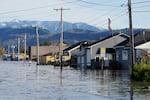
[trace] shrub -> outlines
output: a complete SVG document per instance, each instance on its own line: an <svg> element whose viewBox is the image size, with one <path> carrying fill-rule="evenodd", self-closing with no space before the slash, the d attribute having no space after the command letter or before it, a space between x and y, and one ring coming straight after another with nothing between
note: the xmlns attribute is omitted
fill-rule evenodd
<svg viewBox="0 0 150 100"><path fill-rule="evenodd" d="M145 81L150 82L150 62L149 57L143 57L143 58L139 64L135 64L135 65L133 69L133 73L132 78L134 80L141 81Z"/></svg>

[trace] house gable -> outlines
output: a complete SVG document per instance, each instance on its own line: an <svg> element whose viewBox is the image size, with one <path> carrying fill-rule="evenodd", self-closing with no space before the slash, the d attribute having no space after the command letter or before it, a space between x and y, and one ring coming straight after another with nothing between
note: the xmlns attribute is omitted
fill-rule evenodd
<svg viewBox="0 0 150 100"><path fill-rule="evenodd" d="M113 36L110 36L101 40L98 41L90 45L91 49L92 48L96 46L107 48L112 48L118 44L124 41L128 38L129 38L129 36L125 34L121 33L119 34L117 34Z"/></svg>
<svg viewBox="0 0 150 100"><path fill-rule="evenodd" d="M64 53L69 53L69 56L76 54L80 49L82 44L87 43L89 42L85 41L82 41L80 42L79 42L69 47L64 50Z"/></svg>
<svg viewBox="0 0 150 100"><path fill-rule="evenodd" d="M149 41L147 42L146 42L142 44L136 46L135 48L138 49L145 49L150 50L150 41Z"/></svg>
<svg viewBox="0 0 150 100"><path fill-rule="evenodd" d="M98 50L98 49L103 48L115 48L113 47L120 43L128 39L129 37L126 35L122 33L121 34L117 34L113 36L110 36L104 39L98 41L94 43L90 46L91 50L91 55L92 53L91 58L93 59L98 55L96 54Z"/></svg>

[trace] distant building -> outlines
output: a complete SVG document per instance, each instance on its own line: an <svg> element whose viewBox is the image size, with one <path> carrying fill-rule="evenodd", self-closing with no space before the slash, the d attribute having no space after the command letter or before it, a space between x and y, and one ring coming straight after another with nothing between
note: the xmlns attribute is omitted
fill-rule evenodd
<svg viewBox="0 0 150 100"><path fill-rule="evenodd" d="M50 60L54 60L55 59L56 61L56 56L58 59L59 51L59 45L52 45L48 46L39 46L39 52L40 62L43 63L47 64ZM35 46L30 46L29 49L29 54L30 60L36 60L37 58L37 52L36 54L37 50L36 51L37 47ZM67 46L64 46L63 49L67 48Z"/></svg>
<svg viewBox="0 0 150 100"><path fill-rule="evenodd" d="M51 53L52 54L57 55L59 52L59 46L55 45L50 45L52 46L39 46L39 56L40 56ZM29 49L29 54L30 60L36 60L37 56L37 52L36 54L37 50L36 51L37 47L35 46L30 46Z"/></svg>
<svg viewBox="0 0 150 100"><path fill-rule="evenodd" d="M58 56L57 55L53 55L50 53L48 54L46 54L39 57L40 63L41 64L49 64L51 62L57 61L55 60L59 58L57 58Z"/></svg>

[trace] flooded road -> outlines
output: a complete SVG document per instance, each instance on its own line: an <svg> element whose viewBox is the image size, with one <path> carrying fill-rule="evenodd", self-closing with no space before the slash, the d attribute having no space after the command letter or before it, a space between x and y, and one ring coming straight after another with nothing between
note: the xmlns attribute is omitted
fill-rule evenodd
<svg viewBox="0 0 150 100"><path fill-rule="evenodd" d="M61 72L59 67L47 66L37 66L34 62L30 64L27 62L18 62L0 61L0 100L150 100L150 92L148 91L144 92L138 91L137 93L137 89L133 89L133 97L132 95L130 89L131 91L131 83L129 77L128 71L112 71L106 70L102 72L101 70L85 70L73 69L69 67L65 67L62 72Z"/></svg>

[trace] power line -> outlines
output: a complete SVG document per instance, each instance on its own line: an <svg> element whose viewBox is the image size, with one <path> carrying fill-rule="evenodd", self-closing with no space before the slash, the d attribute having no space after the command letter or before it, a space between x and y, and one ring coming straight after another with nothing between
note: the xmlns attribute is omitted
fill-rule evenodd
<svg viewBox="0 0 150 100"><path fill-rule="evenodd" d="M90 23L90 22L97 21L97 19L110 14L110 13L112 13L120 8L127 8L127 3L123 3L120 6L115 6L116 7L104 13L102 15L95 17L94 19L91 19L90 21L88 21ZM81 4L76 4L82 7L85 7L84 5L83 6ZM81 1L81 0L75 0L78 1L78 2ZM106 11L106 9L105 10L104 9L102 11ZM95 9L98 10L98 8ZM88 12L89 12L89 9ZM86 18L86 19L88 19ZM83 0L82 0L83 1ZM87 8L87 7L86 8ZM88 7L89 8L89 7ZM107 8L108 8L108 7ZM100 11L100 10L99 10ZM93 15L92 15L93 16Z"/></svg>
<svg viewBox="0 0 150 100"><path fill-rule="evenodd" d="M111 18L111 21L115 22L116 21L121 18L125 15L127 14L125 13L124 13L120 15L115 17L116 18ZM103 27L109 23L107 22L103 23L105 24L99 25L97 26Z"/></svg>
<svg viewBox="0 0 150 100"><path fill-rule="evenodd" d="M88 21L89 23L94 21L97 21L97 19L110 14L110 13L113 13L115 11L119 9L120 10L119 8L127 8L127 3L123 3L121 5L118 6L113 6L113 7L116 7L104 13L102 15L98 16L93 19L92 19L90 21ZM79 2L87 3L87 4L100 5L100 3L93 3L93 2L88 2L84 0L75 0ZM76 5L78 5L82 7L86 7L87 10L87 6L84 5L82 6L81 3ZM105 10L104 9L102 11L106 11L106 7ZM98 10L98 8L95 9L95 10ZM104 4L102 4L104 6ZM91 6L90 7L91 8ZM89 12L89 10L88 11ZM108 0L107 0L108 1ZM105 6L106 6L106 5ZM108 5L107 5L108 6ZM112 6L112 5L111 5ZM89 8L89 7L88 7ZM108 7L107 7L108 8ZM99 10L100 11L100 10ZM87 18L86 19L87 19Z"/></svg>
<svg viewBox="0 0 150 100"><path fill-rule="evenodd" d="M108 14L110 14L114 12L114 11L118 9L119 8L115 9L117 8L114 9L109 11L104 13L104 14L101 15L97 17L90 21L92 22L93 21L97 21L97 19L99 19L103 17L108 16Z"/></svg>
<svg viewBox="0 0 150 100"><path fill-rule="evenodd" d="M137 8L135 9L141 8L150 7L150 5L144 5L142 6L132 7L132 9L134 9Z"/></svg>
<svg viewBox="0 0 150 100"><path fill-rule="evenodd" d="M139 12L143 13L146 12L150 12L150 10L144 10L140 11L131 11L134 12Z"/></svg>
<svg viewBox="0 0 150 100"><path fill-rule="evenodd" d="M131 3L134 4L139 4L146 3L150 2L149 0L146 1L136 2Z"/></svg>
<svg viewBox="0 0 150 100"><path fill-rule="evenodd" d="M31 8L19 10L11 11L4 12L0 13L1 14L6 14L15 13L28 11L40 9L47 8L58 5L63 4L68 4L73 2L64 2L66 3L61 3L48 5L44 6Z"/></svg>
<svg viewBox="0 0 150 100"><path fill-rule="evenodd" d="M118 6L110 5L97 3L93 2L90 2L82 0L75 0L78 1L89 4L94 5L104 6L111 7L120 7Z"/></svg>
<svg viewBox="0 0 150 100"><path fill-rule="evenodd" d="M116 10L118 10L118 8L116 8L111 10L107 12L106 12L103 14L99 16L98 16L92 20L90 21L93 21L99 18L109 14Z"/></svg>
<svg viewBox="0 0 150 100"><path fill-rule="evenodd" d="M113 16L113 17L111 17L111 19L112 21L118 20L118 18L121 18L123 15L127 14L127 12L122 12L122 11L118 14ZM98 26L102 26L102 27L104 26L107 25L107 22L104 22L103 24L100 25L98 24L95 24L97 26L98 25ZM121 12L122 12L122 13Z"/></svg>
<svg viewBox="0 0 150 100"><path fill-rule="evenodd" d="M8 15L4 16L6 15L0 17L1 18L9 18L16 17L25 16L29 16L29 14L20 14L22 15L12 16L6 16ZM42 13L39 12L37 13L32 13L32 17L34 15L40 15ZM51 15L56 15L56 13L50 13L52 14L48 14Z"/></svg>

